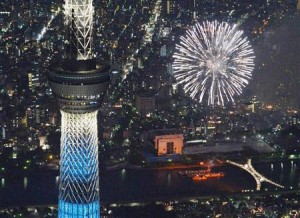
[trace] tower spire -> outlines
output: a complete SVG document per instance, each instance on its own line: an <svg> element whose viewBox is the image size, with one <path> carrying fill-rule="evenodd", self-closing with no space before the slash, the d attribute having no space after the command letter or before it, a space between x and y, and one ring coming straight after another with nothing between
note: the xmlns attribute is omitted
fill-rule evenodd
<svg viewBox="0 0 300 218"><path fill-rule="evenodd" d="M86 60L93 59L93 22L94 8L92 4L92 0L65 0L64 10L65 20L65 32L66 30L65 37L65 58L72 60Z"/></svg>

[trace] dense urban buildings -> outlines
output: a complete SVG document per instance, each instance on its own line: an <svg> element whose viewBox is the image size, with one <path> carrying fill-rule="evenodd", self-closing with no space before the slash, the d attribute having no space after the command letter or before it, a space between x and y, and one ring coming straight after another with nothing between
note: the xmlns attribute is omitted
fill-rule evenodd
<svg viewBox="0 0 300 218"><path fill-rule="evenodd" d="M65 93L75 82L76 74L72 74L71 82L62 78L66 71L75 72L77 64L64 64L67 56L71 60L73 52L64 23L64 1L26 0L13 1L1 0L0 8L0 217L57 217L60 210L58 206L59 187L64 177L58 173L67 165L60 153L60 139L65 133L79 136L64 122L77 106L90 108L89 114L94 116L86 123L81 124L84 129L94 124L90 132L82 129L77 131L93 135L93 148L98 147L99 151L93 154L95 158L99 156L100 212L103 217L151 217L296 217L299 212L300 122L299 108L300 31L299 0L278 1L230 0L223 1L211 0L112 0L94 1L94 46L91 53L87 52L87 59L96 59L87 66L94 68L94 63L106 63L110 65L111 82L104 99L100 93L78 96L70 93L62 95L61 88ZM184 86L175 80L173 67L175 47L180 41L180 37L197 22L201 23L215 20L238 25L251 44L255 55L255 66L252 77L240 96L235 96L235 103L227 103L222 106L208 106L191 99L184 91ZM175 134L182 134L183 141L181 154L158 154L155 149L154 138L149 137L151 131L163 130L176 129ZM262 182L258 192L253 170L285 188ZM91 83L101 86L103 77L82 82L83 92L95 90L86 87ZM232 161L243 165L252 160L252 174L228 162ZM72 116L72 121L78 122L81 116ZM84 169L80 168L75 174L80 175ZM56 77L60 68L61 77ZM87 65L80 65L81 70Z"/></svg>

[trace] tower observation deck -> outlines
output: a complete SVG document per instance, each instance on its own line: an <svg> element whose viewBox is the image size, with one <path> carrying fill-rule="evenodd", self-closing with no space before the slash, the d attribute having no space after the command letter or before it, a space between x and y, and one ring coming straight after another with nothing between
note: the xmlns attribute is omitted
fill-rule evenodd
<svg viewBox="0 0 300 218"><path fill-rule="evenodd" d="M106 91L110 80L109 70L110 66L103 64L97 64L93 49L93 22L94 8L91 0L65 0L64 9L64 26L65 32L63 61L59 64L51 69L49 75L49 82L54 94L58 101L62 116L61 133L61 159L59 193L59 206L58 217L63 218L100 218L99 187L98 150L98 133L97 114Z"/></svg>

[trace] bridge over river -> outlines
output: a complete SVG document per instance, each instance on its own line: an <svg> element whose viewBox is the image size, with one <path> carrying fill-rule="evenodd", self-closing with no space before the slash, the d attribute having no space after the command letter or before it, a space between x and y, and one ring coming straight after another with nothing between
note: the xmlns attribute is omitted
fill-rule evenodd
<svg viewBox="0 0 300 218"><path fill-rule="evenodd" d="M246 171L251 174L254 178L256 182L256 190L259 191L261 190L261 184L262 182L266 182L278 187L283 188L285 187L277 183L272 181L261 174L255 170L255 169L252 164L252 160L250 159L248 159L246 164L241 164L233 161L227 160L225 161L230 164L238 167Z"/></svg>

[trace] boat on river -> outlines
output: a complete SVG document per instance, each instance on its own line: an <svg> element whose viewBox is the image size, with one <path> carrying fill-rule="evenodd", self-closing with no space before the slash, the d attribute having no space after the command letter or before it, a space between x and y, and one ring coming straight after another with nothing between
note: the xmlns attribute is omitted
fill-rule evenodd
<svg viewBox="0 0 300 218"><path fill-rule="evenodd" d="M211 170L209 169L207 170L186 170L177 172L179 173L179 175L190 177L193 177L195 175L203 175L211 172Z"/></svg>
<svg viewBox="0 0 300 218"><path fill-rule="evenodd" d="M218 172L214 173L210 172L209 173L201 174L195 174L191 177L193 181L204 181L211 178L219 178L224 177L224 173L222 172Z"/></svg>

